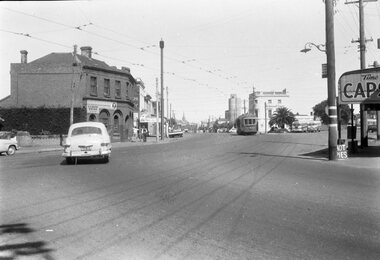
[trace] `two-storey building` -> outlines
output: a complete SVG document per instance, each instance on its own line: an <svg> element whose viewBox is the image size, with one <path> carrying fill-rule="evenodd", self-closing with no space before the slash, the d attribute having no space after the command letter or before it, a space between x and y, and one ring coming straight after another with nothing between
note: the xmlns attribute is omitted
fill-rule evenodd
<svg viewBox="0 0 380 260"><path fill-rule="evenodd" d="M11 64L11 95L1 100L0 101L0 107L5 108L18 108L22 107L33 108L44 106L44 107L67 108L81 108L86 110L86 121L102 121L112 133L132 132L133 120L135 109L134 101L138 95L135 78L131 74L129 68L124 67L118 69L92 57L92 48L87 46L80 48L82 53L78 54L74 46L74 53L52 53L31 62L27 62L27 51L21 51L21 63L15 63Z"/></svg>
<svg viewBox="0 0 380 260"><path fill-rule="evenodd" d="M249 113L253 114L258 117L258 131L261 132L269 131L269 121L272 116L277 109L281 107L285 107L289 105L289 92L285 89L281 91L256 91L249 95Z"/></svg>

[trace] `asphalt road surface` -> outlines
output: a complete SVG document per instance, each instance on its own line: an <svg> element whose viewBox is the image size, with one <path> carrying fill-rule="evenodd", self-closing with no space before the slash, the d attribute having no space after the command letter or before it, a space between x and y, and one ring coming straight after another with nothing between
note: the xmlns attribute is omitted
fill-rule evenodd
<svg viewBox="0 0 380 260"><path fill-rule="evenodd" d="M376 167L358 167L340 162L330 162L323 157L322 149L326 148L327 132L310 134L273 134L253 136L239 136L227 134L198 134L186 137L176 142L119 148L112 151L112 157L109 164L93 161L81 161L76 165L66 165L59 152L17 154L12 157L0 156L0 259L380 259L380 170Z"/></svg>

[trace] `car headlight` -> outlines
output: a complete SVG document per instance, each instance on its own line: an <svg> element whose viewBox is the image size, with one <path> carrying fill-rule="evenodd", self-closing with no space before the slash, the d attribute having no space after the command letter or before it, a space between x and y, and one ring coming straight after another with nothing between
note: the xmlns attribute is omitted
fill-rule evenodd
<svg viewBox="0 0 380 260"><path fill-rule="evenodd" d="M64 152L68 152L69 148L70 148L70 144L64 144L63 147L64 148Z"/></svg>

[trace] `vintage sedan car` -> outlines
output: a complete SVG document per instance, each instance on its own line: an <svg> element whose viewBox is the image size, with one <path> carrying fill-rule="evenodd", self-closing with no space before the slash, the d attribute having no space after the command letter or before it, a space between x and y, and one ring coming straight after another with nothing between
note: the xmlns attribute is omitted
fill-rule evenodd
<svg viewBox="0 0 380 260"><path fill-rule="evenodd" d="M14 155L19 148L18 141L17 143L16 135L10 132L0 132L0 153L5 153L8 155Z"/></svg>
<svg viewBox="0 0 380 260"><path fill-rule="evenodd" d="M62 156L65 157L67 163L70 164L74 162L78 159L89 158L94 158L103 159L104 162L108 162L111 154L111 140L106 128L104 124L99 122L83 122L81 123L76 123L71 125L69 129L67 137L63 144L64 150Z"/></svg>

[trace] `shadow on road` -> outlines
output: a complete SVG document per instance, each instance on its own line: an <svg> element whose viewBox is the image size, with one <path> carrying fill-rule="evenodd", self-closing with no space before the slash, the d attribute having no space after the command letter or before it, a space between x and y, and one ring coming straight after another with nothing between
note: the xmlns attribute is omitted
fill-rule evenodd
<svg viewBox="0 0 380 260"><path fill-rule="evenodd" d="M19 257L23 257L32 256L37 257L40 259L53 260L53 257L48 254L54 250L47 248L46 249L47 243L43 241L34 241L36 242L13 243L0 244L0 260L8 260L19 259ZM0 237L7 238L9 242L12 235L22 235L26 236L34 232L33 228L28 227L28 224L24 223L15 223L17 224L0 225Z"/></svg>
<svg viewBox="0 0 380 260"><path fill-rule="evenodd" d="M273 154L257 153L252 152L254 153L243 152L239 154L247 155L251 155L251 157L262 156L274 157L283 158L301 159L310 160L318 160L323 161L327 160L327 152L326 155L323 151L327 149L322 149L324 150L321 150L309 153L301 154L299 156L291 155L283 155Z"/></svg>

